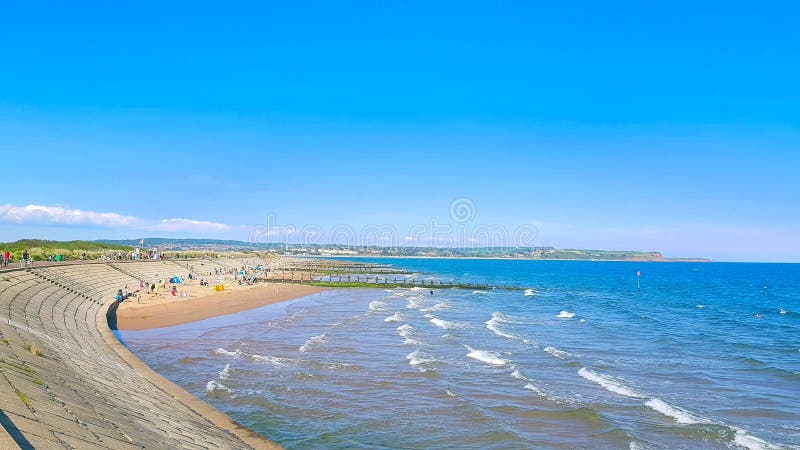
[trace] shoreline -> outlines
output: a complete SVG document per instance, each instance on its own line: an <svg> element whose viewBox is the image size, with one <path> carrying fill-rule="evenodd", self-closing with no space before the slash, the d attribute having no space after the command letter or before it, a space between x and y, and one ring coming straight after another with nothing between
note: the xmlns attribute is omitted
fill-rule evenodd
<svg viewBox="0 0 800 450"><path fill-rule="evenodd" d="M118 338L108 325L108 315L115 302L114 300L106 302L98 311L96 317L96 327L100 333L100 337L107 348L118 356L140 376L147 380L167 395L190 409L219 428L239 438L242 442L256 450L273 450L282 449L283 447L254 431L240 424L230 417L176 384L168 380L151 368L129 350Z"/></svg>
<svg viewBox="0 0 800 450"><path fill-rule="evenodd" d="M324 291L324 287L295 284L271 283L263 283L247 289L218 292L208 291L199 296L158 303L139 304L132 300L122 302L116 312L116 329L122 331L137 331L181 325L220 316L233 314L264 306L311 295Z"/></svg>

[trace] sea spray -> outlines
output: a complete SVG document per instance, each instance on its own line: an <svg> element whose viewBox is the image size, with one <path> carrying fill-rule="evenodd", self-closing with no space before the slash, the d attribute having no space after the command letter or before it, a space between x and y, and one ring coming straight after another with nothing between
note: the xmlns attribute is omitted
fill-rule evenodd
<svg viewBox="0 0 800 450"><path fill-rule="evenodd" d="M232 393L231 389L215 380L212 380L207 383L206 387L206 391L210 394L219 393Z"/></svg>
<svg viewBox="0 0 800 450"><path fill-rule="evenodd" d="M227 363L223 369L219 372L219 379L223 381L228 379L230 377L231 371L231 367L230 363Z"/></svg>

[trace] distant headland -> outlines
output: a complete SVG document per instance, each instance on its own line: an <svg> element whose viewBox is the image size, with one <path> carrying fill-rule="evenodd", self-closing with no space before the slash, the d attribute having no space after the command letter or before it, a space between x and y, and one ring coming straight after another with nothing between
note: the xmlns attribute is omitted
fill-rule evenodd
<svg viewBox="0 0 800 450"><path fill-rule="evenodd" d="M257 243L233 240L145 238L146 245L158 247L162 252L203 252L246 251L267 252L291 256L358 257L453 258L516 259L545 260L624 261L675 262L711 262L704 258L667 258L657 251L635 251L560 249L548 246L538 247L482 247L460 248L402 246L371 246L326 244ZM99 240L92 243L116 246L135 246L142 240L133 238L132 240Z"/></svg>

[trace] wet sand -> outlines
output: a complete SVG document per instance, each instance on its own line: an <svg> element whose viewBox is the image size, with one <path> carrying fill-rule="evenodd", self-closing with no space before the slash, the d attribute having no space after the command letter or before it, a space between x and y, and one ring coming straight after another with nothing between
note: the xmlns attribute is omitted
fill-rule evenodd
<svg viewBox="0 0 800 450"><path fill-rule="evenodd" d="M143 294L138 303L136 298L128 299L120 305L116 312L118 329L133 331L179 325L219 316L236 313L266 305L301 297L321 292L324 288L313 286L271 283L261 283L253 286L226 285L224 292L216 292L210 287L195 285L179 285L178 291L184 293L189 297L174 297L167 293L162 293L157 295Z"/></svg>

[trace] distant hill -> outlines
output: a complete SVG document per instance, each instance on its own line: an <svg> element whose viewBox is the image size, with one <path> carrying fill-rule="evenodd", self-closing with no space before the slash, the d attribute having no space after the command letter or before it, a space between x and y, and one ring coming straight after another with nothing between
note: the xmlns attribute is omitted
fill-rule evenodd
<svg viewBox="0 0 800 450"><path fill-rule="evenodd" d="M559 249L552 247L502 248L490 247L463 248L411 247L348 246L331 244L322 245L316 244L255 243L234 240L196 239L144 238L145 247L156 247L164 251L269 251L283 254L307 256L337 256L452 257L489 258L510 258L544 260L601 260L624 261L709 261L701 258L682 258L678 259L666 258L658 251L627 251L603 250ZM139 244L139 238L130 240L102 240L97 242L104 244L134 246Z"/></svg>

